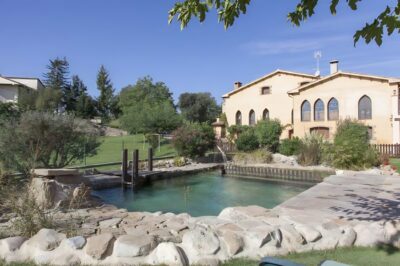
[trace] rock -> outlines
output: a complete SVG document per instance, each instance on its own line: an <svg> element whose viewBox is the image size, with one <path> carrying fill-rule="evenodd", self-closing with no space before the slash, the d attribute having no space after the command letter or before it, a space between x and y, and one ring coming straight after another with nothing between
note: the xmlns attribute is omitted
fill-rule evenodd
<svg viewBox="0 0 400 266"><path fill-rule="evenodd" d="M41 229L39 232L30 239L26 241L26 245L30 247L37 248L44 251L47 251L55 249L61 242L61 241L67 237L64 234L58 233L54 230L50 229Z"/></svg>
<svg viewBox="0 0 400 266"><path fill-rule="evenodd" d="M386 243L385 234L385 230L382 222L375 222L373 223L360 223L354 226L353 228L357 235L357 236L356 240L354 244L357 246L374 246L378 244Z"/></svg>
<svg viewBox="0 0 400 266"><path fill-rule="evenodd" d="M149 234L150 236L154 236L156 239L158 243L165 242L181 243L181 238L177 235L175 235L171 234L168 230L164 229L157 229L159 230L151 231Z"/></svg>
<svg viewBox="0 0 400 266"><path fill-rule="evenodd" d="M224 224L217 227L217 229L221 232L230 231L239 232L244 230L244 229L233 223L226 223L228 224Z"/></svg>
<svg viewBox="0 0 400 266"><path fill-rule="evenodd" d="M61 206L66 206L70 202L72 195L72 187L58 183L57 181L43 178L33 178L30 184L29 191L33 196L38 205L42 207L47 209L54 208Z"/></svg>
<svg viewBox="0 0 400 266"><path fill-rule="evenodd" d="M300 224L296 224L295 227L296 230L303 236L307 243L318 241L322 236L320 232L309 226Z"/></svg>
<svg viewBox="0 0 400 266"><path fill-rule="evenodd" d="M101 259L106 256L109 250L111 249L112 243L114 239L113 235L109 233L106 233L102 234L90 237L87 240L87 244L85 250L88 255L96 259Z"/></svg>
<svg viewBox="0 0 400 266"><path fill-rule="evenodd" d="M150 264L159 265L159 264L163 265L180 266L184 266L189 265L188 261L182 249L178 247L173 243L160 243L156 248L149 256L148 261Z"/></svg>
<svg viewBox="0 0 400 266"><path fill-rule="evenodd" d="M99 228L103 229L104 228L116 228L121 221L123 219L119 218L114 218L105 220L99 222Z"/></svg>
<svg viewBox="0 0 400 266"><path fill-rule="evenodd" d="M124 229L126 233L126 234L134 236L139 237L146 235L147 235L147 231L139 228L131 227L125 227Z"/></svg>
<svg viewBox="0 0 400 266"><path fill-rule="evenodd" d="M62 253L61 255L57 256L52 260L50 264L53 265L63 265L61 266L70 265L79 265L81 264L81 260L80 259L77 255L68 253Z"/></svg>
<svg viewBox="0 0 400 266"><path fill-rule="evenodd" d="M387 221L384 226L386 238L388 239L388 244L390 244L396 247L400 248L400 221L397 222L393 221Z"/></svg>
<svg viewBox="0 0 400 266"><path fill-rule="evenodd" d="M23 243L27 240L27 238L19 236L15 236L17 237L11 237L4 239L0 240L0 253L12 252L20 248Z"/></svg>
<svg viewBox="0 0 400 266"><path fill-rule="evenodd" d="M298 164L295 156L286 156L282 154L276 153L274 154L272 154L273 160L273 162L280 164L286 164L292 166L298 166Z"/></svg>
<svg viewBox="0 0 400 266"><path fill-rule="evenodd" d="M124 235L119 237L116 241L114 246L114 250L113 254L117 257L129 257L144 256L149 254L152 249L156 246L156 242L154 237L146 235L139 237L134 236L130 235Z"/></svg>
<svg viewBox="0 0 400 266"><path fill-rule="evenodd" d="M342 229L342 235L339 240L338 245L338 247L349 247L353 246L357 236L355 231L350 227L347 227Z"/></svg>
<svg viewBox="0 0 400 266"><path fill-rule="evenodd" d="M220 242L217 236L213 230L209 227L198 225L193 228L195 229L190 230L183 235L182 241L182 245L185 251L195 255L212 255L217 253L220 248Z"/></svg>
<svg viewBox="0 0 400 266"><path fill-rule="evenodd" d="M64 168L60 169L35 169L33 170L33 174L37 176L49 177L62 176L72 176L79 175L79 171L76 169L67 169Z"/></svg>
<svg viewBox="0 0 400 266"><path fill-rule="evenodd" d="M78 236L74 237L63 240L63 243L65 243L65 245L75 250L80 249L82 249L86 243L86 239L82 236Z"/></svg>
<svg viewBox="0 0 400 266"><path fill-rule="evenodd" d="M246 220L251 218L266 215L269 211L269 210L259 206L255 206L239 207L229 207L222 210L218 216L218 218L232 221L237 222L242 220Z"/></svg>
<svg viewBox="0 0 400 266"><path fill-rule="evenodd" d="M242 237L235 233L231 231L224 231L221 235L222 239L225 244L227 248L227 251L230 257L237 254L243 250L244 244Z"/></svg>
<svg viewBox="0 0 400 266"><path fill-rule="evenodd" d="M220 265L220 263L219 259L215 258L201 258L197 260L196 260L194 264L196 265L209 266L216 266Z"/></svg>
<svg viewBox="0 0 400 266"><path fill-rule="evenodd" d="M164 223L163 222L162 227L166 227L170 230L172 230L176 232L177 233L188 228L188 223L186 219L182 218L175 217L168 220Z"/></svg>
<svg viewBox="0 0 400 266"><path fill-rule="evenodd" d="M260 248L267 243L272 246L279 246L282 240L282 236L280 230L275 227L267 225L263 225L265 226L261 226L253 228L252 228L245 232L244 236L246 245L247 245L252 248Z"/></svg>
<svg viewBox="0 0 400 266"><path fill-rule="evenodd" d="M288 224L280 227L280 230L282 234L282 245L284 246L290 250L299 245L301 245L305 244L305 240L301 234L296 230L294 226Z"/></svg>

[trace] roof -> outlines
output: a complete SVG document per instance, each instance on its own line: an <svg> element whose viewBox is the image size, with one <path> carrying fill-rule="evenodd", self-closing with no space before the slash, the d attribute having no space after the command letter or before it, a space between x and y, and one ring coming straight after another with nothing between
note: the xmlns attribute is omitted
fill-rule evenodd
<svg viewBox="0 0 400 266"><path fill-rule="evenodd" d="M14 79L23 79L36 80L44 87L45 87L40 79L36 78L20 77L10 77L0 76L0 84L5 84L14 86L17 85L21 86L28 87L27 85L17 81Z"/></svg>
<svg viewBox="0 0 400 266"><path fill-rule="evenodd" d="M255 80L236 89L232 91L227 93L228 94L223 95L223 98L226 98L236 93L245 89L262 81L274 76L278 74L283 74L295 76L304 77L313 79L317 79L318 77L313 75L302 73L289 71L277 69L277 70L274 71L260 78Z"/></svg>
<svg viewBox="0 0 400 266"><path fill-rule="evenodd" d="M33 77L12 77L8 76L6 77L2 77L4 78L13 80L14 79L28 79L35 80L39 81L42 86L45 87L43 83L39 78Z"/></svg>
<svg viewBox="0 0 400 266"><path fill-rule="evenodd" d="M377 80L385 82L387 82L390 84L396 84L396 83L400 84L400 78L395 78L387 77L372 75L363 74L350 72L345 72L339 71L335 73L322 78L315 81L298 87L288 92L288 94L296 94L303 90L313 87L322 83L327 82L338 77L344 76L353 77L364 79L368 79Z"/></svg>

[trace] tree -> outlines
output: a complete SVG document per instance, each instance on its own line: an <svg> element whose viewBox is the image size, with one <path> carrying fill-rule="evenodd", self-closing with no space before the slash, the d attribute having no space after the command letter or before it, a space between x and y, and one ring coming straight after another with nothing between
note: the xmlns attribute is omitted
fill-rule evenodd
<svg viewBox="0 0 400 266"><path fill-rule="evenodd" d="M267 120L259 121L255 127L255 134L257 137L261 147L265 147L266 148L270 151L274 153L278 150L280 136L282 132L282 126L279 120L275 119L273 120Z"/></svg>
<svg viewBox="0 0 400 266"><path fill-rule="evenodd" d="M48 72L44 74L44 83L46 88L43 93L40 94L38 98L43 97L42 99L38 99L38 105L40 109L45 109L50 110L53 108L56 110L60 111L61 108L65 108L70 105L71 97L71 89L68 78L69 72L69 64L65 57L61 59L57 57L57 58L53 60L49 60L49 65L47 66Z"/></svg>
<svg viewBox="0 0 400 266"><path fill-rule="evenodd" d="M114 97L114 89L111 81L108 72L103 65L101 65L97 77L97 88L100 92L100 96L99 96L97 101L98 103L98 110L102 118L102 121L109 121L112 115L112 109Z"/></svg>
<svg viewBox="0 0 400 266"><path fill-rule="evenodd" d="M224 23L225 28L232 26L237 18L241 15L246 13L247 7L251 2L251 0L186 0L175 3L174 7L169 12L169 24L175 17L181 23L181 29L185 28L192 18L197 17L201 23L206 19L206 14L212 9L216 9L218 13L218 19ZM390 36L395 32L400 33L400 0L396 0L395 6L388 6L391 1L387 1L388 5L371 23L367 23L353 35L355 45L361 37L367 43L374 41L380 46L382 43L382 38L385 33ZM300 0L294 11L288 14L288 19L293 25L300 26L300 24L315 14L315 7L322 1L316 0ZM358 9L358 5L363 0L346 0L348 7L354 11ZM336 15L336 8L341 0L330 0L330 11L332 15Z"/></svg>
<svg viewBox="0 0 400 266"><path fill-rule="evenodd" d="M76 116L83 118L93 118L96 114L96 103L91 96L87 94L87 87L79 77L79 76L76 75L72 76L71 92L73 93L74 97L73 105L71 111L75 112Z"/></svg>
<svg viewBox="0 0 400 266"><path fill-rule="evenodd" d="M88 122L76 118L72 115L68 114L58 114L46 112L29 111L22 114L20 118L7 121L0 129L0 163L8 170L17 170L29 177L30 169L39 167L52 168L62 168L76 161L82 160L85 155L92 155L96 153L96 149L100 144L97 139L97 132Z"/></svg>
<svg viewBox="0 0 400 266"><path fill-rule="evenodd" d="M189 121L194 122L201 122L199 123L205 122L210 123L214 121L221 111L220 107L217 104L215 100L210 93L184 93L180 95L178 105L184 118Z"/></svg>
<svg viewBox="0 0 400 266"><path fill-rule="evenodd" d="M169 132L177 128L181 124L181 120L173 103L172 93L170 92L168 87L162 82L155 82L149 77L144 77L146 78L139 79L135 85L130 85L121 90L120 97L120 104L123 114L120 118L122 127L132 133L158 133Z"/></svg>

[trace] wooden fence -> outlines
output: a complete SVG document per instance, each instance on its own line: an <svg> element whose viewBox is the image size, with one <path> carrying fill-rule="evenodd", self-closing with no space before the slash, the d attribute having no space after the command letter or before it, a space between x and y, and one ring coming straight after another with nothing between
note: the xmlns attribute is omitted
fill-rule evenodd
<svg viewBox="0 0 400 266"><path fill-rule="evenodd" d="M373 144L372 147L373 147L381 154L387 155L391 157L400 157L400 144Z"/></svg>

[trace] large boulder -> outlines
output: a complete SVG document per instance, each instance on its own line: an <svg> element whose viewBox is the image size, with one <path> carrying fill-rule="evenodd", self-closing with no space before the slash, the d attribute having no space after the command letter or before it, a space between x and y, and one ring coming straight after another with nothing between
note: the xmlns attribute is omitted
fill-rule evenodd
<svg viewBox="0 0 400 266"><path fill-rule="evenodd" d="M155 237L148 235L144 235L139 237L130 235L125 235L118 237L114 245L114 250L113 254L117 257L130 257L145 256L149 254L150 252L156 245Z"/></svg>
<svg viewBox="0 0 400 266"><path fill-rule="evenodd" d="M219 251L220 247L220 242L218 237L214 231L209 227L198 225L191 230L190 230L183 235L182 241L182 245L185 251L191 254L196 255L211 255L215 254Z"/></svg>
<svg viewBox="0 0 400 266"><path fill-rule="evenodd" d="M162 265L181 266L185 266L189 265L186 257L183 250L175 245L174 243L167 242L165 243L160 243L153 252L149 255L148 262L149 263L153 265Z"/></svg>
<svg viewBox="0 0 400 266"><path fill-rule="evenodd" d="M85 250L88 255L95 259L101 259L103 258L110 253L111 247L113 243L114 238L112 234L108 233L103 233L105 234L96 235L88 238Z"/></svg>
<svg viewBox="0 0 400 266"><path fill-rule="evenodd" d="M15 236L17 237L11 237L4 239L0 240L0 255L3 256L8 253L11 252L13 252L19 249L23 243L27 240L27 238L19 236Z"/></svg>
<svg viewBox="0 0 400 266"><path fill-rule="evenodd" d="M241 221L242 220L246 220L255 217L261 217L267 215L269 212L269 210L260 206L252 205L253 206L233 207L229 207L222 210L218 216L218 218L235 222Z"/></svg>
<svg viewBox="0 0 400 266"><path fill-rule="evenodd" d="M226 247L228 255L231 256L233 256L237 254L243 250L244 246L244 242L241 236L234 232L230 231L224 231L221 233L221 237Z"/></svg>
<svg viewBox="0 0 400 266"><path fill-rule="evenodd" d="M66 238L65 234L57 233L55 230L51 229L41 229L39 232L30 239L25 242L26 246L28 246L32 248L36 248L43 251L49 251L54 249L59 246L62 240Z"/></svg>
<svg viewBox="0 0 400 266"><path fill-rule="evenodd" d="M86 239L82 236L76 236L71 238L65 239L62 241L61 245L64 245L70 248L71 249L75 250L82 249L86 243Z"/></svg>
<svg viewBox="0 0 400 266"><path fill-rule="evenodd" d="M268 243L269 246L280 246L280 245L282 241L282 235L279 229L273 226L268 225L264 225L253 228L248 229L244 234L244 239L247 247L256 249L261 247Z"/></svg>
<svg viewBox="0 0 400 266"><path fill-rule="evenodd" d="M305 225L301 224L297 224L296 223L295 228L303 237L306 241L308 243L315 242L319 240L322 236L320 232L312 227Z"/></svg>

